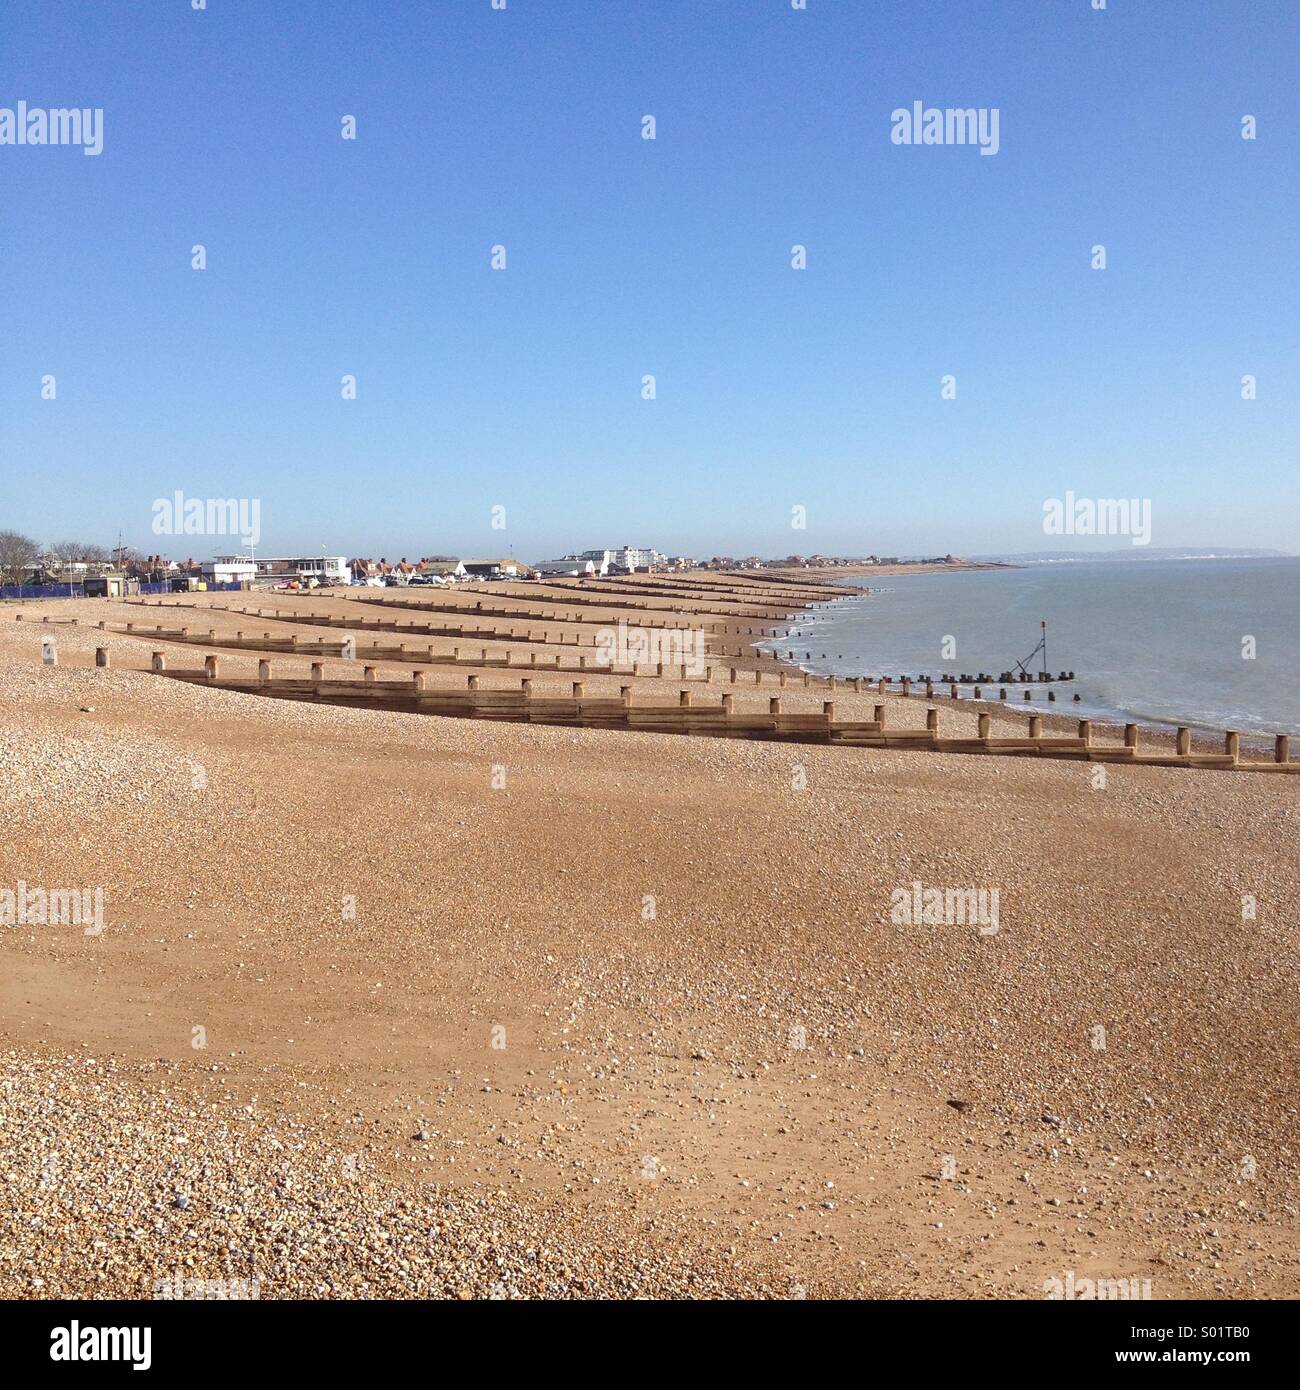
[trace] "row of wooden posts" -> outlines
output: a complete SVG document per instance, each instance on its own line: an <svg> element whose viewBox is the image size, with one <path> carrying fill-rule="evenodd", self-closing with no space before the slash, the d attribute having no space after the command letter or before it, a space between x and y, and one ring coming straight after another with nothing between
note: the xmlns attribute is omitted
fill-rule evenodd
<svg viewBox="0 0 1300 1390"><path fill-rule="evenodd" d="M541 645L598 645L596 633L577 632L552 634L544 630L540 634L512 629L506 632L486 628L410 623L404 626L395 619L372 619L280 612L241 608L221 608L204 611L230 612L243 616L258 617L310 626L323 626L364 632L375 631L416 636L456 637L505 643L523 643ZM738 643L731 654L723 643L721 649L708 653L718 656L747 654L744 646ZM773 653L753 652L755 658L766 661L779 660ZM139 636L134 624L127 624L127 631ZM171 604L164 606L194 608L198 605ZM688 630L712 631L704 628Z"/></svg>
<svg viewBox="0 0 1300 1390"><path fill-rule="evenodd" d="M678 612L673 606L674 595L665 594L663 604L653 605L645 599L617 597L607 590L576 594L559 599L549 595L544 597L550 602L572 607L584 607L614 609L622 608L648 614L667 614L674 618ZM463 606L440 603L430 597L413 598L348 594L351 601L379 606L399 606L429 609L435 611L452 611ZM761 601L750 605L789 614L789 605L774 602ZM771 613L751 612L723 615L729 620L735 618L747 618L762 620L770 617ZM534 596L502 595L515 598L522 602L536 602ZM743 605L745 600L720 600L719 602ZM687 602L706 602L688 597ZM582 618L570 618L575 622Z"/></svg>
<svg viewBox="0 0 1300 1390"><path fill-rule="evenodd" d="M194 644L303 655L343 656L344 642L304 644L296 634L278 638L265 631L259 637L247 638L241 629L233 637L219 636L214 628L198 636L188 628L172 629L128 623L120 630L131 636L151 636L157 639ZM929 679L914 683L909 676L895 683L884 677L821 677L800 671L804 687L818 686L833 691L842 684L858 693L874 687L883 695L892 684L904 697L923 692L926 698L935 698L936 683ZM435 653L430 645L423 654L409 650L404 642L392 647L371 646L366 653L374 660L418 662L428 665L457 664L463 661L457 646L450 656ZM656 677L677 672L677 678L713 681L713 666L706 667L703 676L690 676L688 663L668 663L654 662ZM563 664L561 653L554 656L555 671L603 670L618 674L618 666L589 666L589 658L580 654L577 666ZM489 657L487 647L481 647L480 656L467 658L481 665L508 668L514 665L509 649L503 657ZM647 677L650 663L636 663L631 674ZM738 684L742 673L739 667L729 668L729 683ZM783 689L791 673L783 668L774 673ZM961 699L960 684L949 684L950 698ZM537 653L529 653L529 667L541 667ZM982 686L974 686L971 699L983 700ZM1004 702L1008 697L1007 687L1000 687L997 697ZM1032 701L1032 689L1023 689L1023 700ZM753 671L755 683L762 683L763 672ZM1055 702L1055 691L1047 691L1048 702Z"/></svg>
<svg viewBox="0 0 1300 1390"><path fill-rule="evenodd" d="M193 634L188 628L169 630L156 626L143 629L134 624L125 624L124 635L196 645L215 646L305 656L344 657L345 642L324 642L304 643L295 633L280 639L265 631L260 638L247 638L241 629L233 639L210 630L204 635ZM577 656L577 665L563 663L562 653L555 653L553 666L536 653L528 653L528 670L665 677L714 683L716 667L707 664L699 675L692 675L692 663L639 662L602 665L583 653ZM489 656L487 647L479 648L479 655L462 656L460 647L453 647L451 655L435 653L431 646L423 652L410 651L405 642L389 648L373 644L352 659L411 662L427 665L473 665L501 669L519 669L508 649L503 656ZM783 689L791 677L798 675L807 689L817 684L834 691L839 683L836 677L814 677L808 673L791 673L784 669L772 674ZM765 672L731 667L727 669L729 683L736 684L752 673L754 684L762 684ZM862 691L862 678L853 678L847 683L856 691Z"/></svg>
<svg viewBox="0 0 1300 1390"><path fill-rule="evenodd" d="M1240 760L1239 734L1227 732L1223 754L1193 754L1190 727L1177 728L1174 755L1139 751L1137 724L1125 725L1122 745L1093 743L1091 720L1080 720L1076 737L1043 735L1041 715L1030 716L1028 737L993 737L989 712L978 713L975 738L940 737L937 707L928 708L924 730L886 729L886 705L875 705L871 721L837 721L835 701L824 701L820 714L784 712L780 696L770 697L767 715L736 712L734 695L724 693L718 706L695 706L690 689L680 689L676 706L634 704L631 686L621 686L618 698L587 698L585 684L574 681L570 697L534 696L531 677L522 677L518 690L483 690L479 675L469 674L464 690L428 689L426 672L415 671L410 682L379 682L375 665L364 665L362 680L325 681L323 662L312 662L310 679L273 679L270 660L259 660L257 680L220 680L220 659L215 653L206 656L203 671L168 670L164 651L154 651L150 668L158 674L233 690L290 698L514 721L648 729L656 731L884 747L928 748L934 751L1043 756L1105 762L1300 773L1300 762L1291 763L1287 735L1276 736L1274 763ZM110 665L108 648L97 649L96 665Z"/></svg>

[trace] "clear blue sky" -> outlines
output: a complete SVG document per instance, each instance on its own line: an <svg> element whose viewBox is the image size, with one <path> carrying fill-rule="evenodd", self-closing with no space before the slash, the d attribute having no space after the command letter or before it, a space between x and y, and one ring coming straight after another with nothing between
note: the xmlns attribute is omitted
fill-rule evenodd
<svg viewBox="0 0 1300 1390"><path fill-rule="evenodd" d="M260 498L264 552L516 554L527 560L622 541L686 553L898 553L1057 548L1040 523L1049 496L1150 497L1154 546L1214 543L1300 549L1297 6L1260 0L1114 0L1099 14L1084 0L807 0L599 0L400 0L382 3L150 0L5 0L0 9L0 105L103 107L104 153L0 145L0 523L48 541L77 537L153 548L151 502L174 494ZM913 103L999 108L1001 151L891 144L891 113ZM173 556L224 548L162 541ZM343 373L357 375L358 400L339 399ZM808 246L808 270L790 269L792 244ZM1108 269L1089 269L1093 243L1107 246ZM490 269L492 244L507 246L508 270ZM1258 377L1258 400L1241 401L1243 374ZM940 400L942 374L956 375L957 400ZM343 114L357 117L356 142L339 138ZM193 244L207 246L208 269L190 269ZM492 505L506 506L507 530L490 530ZM658 399L641 399L642 374L656 375ZM793 505L807 507L807 531L790 529ZM1254 143L1239 137L1245 113L1259 121ZM40 399L44 374L56 375L57 400ZM640 138L644 114L656 115L657 140Z"/></svg>

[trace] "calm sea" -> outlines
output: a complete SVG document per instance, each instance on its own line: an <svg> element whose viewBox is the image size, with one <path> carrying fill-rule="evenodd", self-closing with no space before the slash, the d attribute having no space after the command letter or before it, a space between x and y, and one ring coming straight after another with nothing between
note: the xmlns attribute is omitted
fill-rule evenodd
<svg viewBox="0 0 1300 1390"><path fill-rule="evenodd" d="M1269 733L1300 733L1300 558L1262 558L1039 563L1013 569L881 576L880 591L815 609L795 630L804 635L768 644L781 651L795 649L800 666L816 673L842 676L1003 672L1031 653L1046 619L1050 670L1075 670L1076 681L1057 688L1057 712ZM945 637L954 639L956 656L944 656Z"/></svg>

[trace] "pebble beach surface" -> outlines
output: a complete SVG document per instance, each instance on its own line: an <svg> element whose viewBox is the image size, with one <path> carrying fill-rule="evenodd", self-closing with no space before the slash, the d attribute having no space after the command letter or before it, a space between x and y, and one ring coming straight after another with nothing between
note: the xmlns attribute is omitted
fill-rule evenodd
<svg viewBox="0 0 1300 1390"><path fill-rule="evenodd" d="M1294 1297L1297 1291L1297 909L1300 904L1300 779L1111 765L1100 788L1089 764L515 725L277 701L166 680L147 672L155 642L94 629L141 619L139 606L73 600L0 605L0 887L103 888L104 930L30 923L0 926L0 1297L154 1297L165 1278L255 1283L258 1297L1040 1297L1053 1278L1151 1279L1152 1297ZM893 894L914 884L998 890L997 929L895 921ZM922 725L925 704L839 690L839 715ZM276 600L281 610L351 612L347 597ZM249 619L189 611L221 637ZM256 654L226 651L222 674L256 671ZM819 710L823 693L790 688L786 708ZM974 716L939 703L941 728L966 731ZM322 630L267 618L257 626L314 640ZM205 649L171 645L169 664L201 667ZM277 673L306 676L309 659L276 656ZM591 674L592 694L613 693L629 679ZM54 636L60 664L41 665L41 639ZM638 699L664 688L650 676L632 682ZM186 596L215 610L241 595ZM429 686L464 678L431 667ZM327 677L360 664L325 659Z"/></svg>

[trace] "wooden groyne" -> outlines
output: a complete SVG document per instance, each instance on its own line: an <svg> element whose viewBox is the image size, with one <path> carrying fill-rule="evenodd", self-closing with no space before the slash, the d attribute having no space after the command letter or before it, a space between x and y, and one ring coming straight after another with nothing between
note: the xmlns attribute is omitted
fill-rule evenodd
<svg viewBox="0 0 1300 1390"><path fill-rule="evenodd" d="M373 666L365 666L361 680L325 679L322 663L313 663L309 679L274 678L270 660L260 661L257 679L221 678L219 656L209 654L202 671L168 669L164 652L153 653L152 670L159 676L239 693L373 709L477 719L844 746L1000 756L1035 757L1145 766L1300 774L1300 762L1290 762L1288 737L1277 736L1274 762L1240 760L1238 734L1228 733L1222 754L1192 753L1188 728L1178 728L1173 754L1138 749L1136 725L1126 725L1123 744L1104 744L1094 741L1091 721L1080 720L1076 736L1044 735L1040 716L1032 716L1027 737L994 737L988 713L978 713L974 737L940 736L937 707L928 708L925 729L888 729L885 705L875 706L871 721L837 720L835 701L824 701L821 713L786 712L779 696L770 697L767 710L738 710L733 694L724 694L718 704L697 702L691 689L681 688L674 703L637 703L630 686L623 686L618 697L588 697L583 682L574 682L568 697L534 693L532 677L522 676L518 688L483 689L479 675L468 675L464 689L428 689L426 673L415 670L409 680L380 681ZM96 661L109 665L108 650L101 648Z"/></svg>
<svg viewBox="0 0 1300 1390"><path fill-rule="evenodd" d="M652 604L639 597L620 599L616 595L636 592L623 585L603 589L589 581L585 581L580 592L561 588L559 594L502 594L501 598L508 598L537 607L556 605L607 610L626 610L649 614L668 614L674 619L672 626L682 626L684 619L694 616L681 610L681 598L666 593L661 604ZM353 602L378 606L390 606L397 603L439 611L463 611L467 605L442 603L432 597L412 599L404 593L398 599L396 590L384 590L365 595L346 590L342 596ZM758 620L771 617L770 613L728 613L704 600L687 600L700 603L701 608L727 621L737 618L751 618ZM787 615L790 605L769 604L763 606ZM572 621L594 621L578 615L572 615Z"/></svg>
<svg viewBox="0 0 1300 1390"><path fill-rule="evenodd" d="M381 609L422 612L435 611L462 614L470 618L490 618L535 625L547 623L579 625L586 628L616 625L620 619L611 616L607 619L571 614L546 606L538 605L531 609L504 609L465 604L437 606L412 599L354 599L350 601ZM398 628L399 620L380 617L311 614L296 610L269 610L259 607L238 607L230 605L203 605L182 601L148 603L142 600L127 600L142 607L184 609L207 612L228 612L283 621L351 628L366 626ZM630 625L655 630L701 631L707 633L723 633L731 625L728 620L670 621L648 615ZM658 609L653 614L661 614L666 610ZM449 633L458 629L448 628Z"/></svg>
<svg viewBox="0 0 1300 1390"><path fill-rule="evenodd" d="M618 663L600 662L595 655L580 654L566 661L564 654L519 653L527 660L517 660L509 649L502 655L490 654L486 646L474 651L454 647L451 653L436 653L431 646L421 649L406 644L384 645L373 643L363 646L350 639L305 640L294 634L277 638L270 633L223 635L214 630L201 631L100 623L100 630L126 636L181 645L258 653L437 666L491 668L548 673L622 674L639 677L662 677L709 682L724 678L728 670L733 683L741 673L735 668L696 667L696 662L655 661ZM489 640L504 640L487 633Z"/></svg>
<svg viewBox="0 0 1300 1390"><path fill-rule="evenodd" d="M653 596L660 599L675 612L682 612L681 603L695 604L704 609L731 618L744 617L769 618L789 616L792 602L799 603L794 595L777 597L773 596L737 597L734 590L718 590L696 592L616 580L580 580L581 594L602 595L628 594L641 595L641 600L621 603L612 598L608 600L611 607L643 607L653 611L665 611L662 607L652 608L642 600L646 597ZM567 603L599 605L606 600L599 598L583 598L576 589L561 588ZM761 613L725 612L727 606L761 608L768 611ZM804 600L801 606L807 606L814 600Z"/></svg>
<svg viewBox="0 0 1300 1390"><path fill-rule="evenodd" d="M217 612L307 626L329 627L363 636L373 633L391 633L397 636L433 636L500 643L515 643L545 646L599 647L598 632L589 629L551 634L544 626L541 633L422 623L392 619L324 615L172 602L162 607L210 614ZM244 645L252 649L280 651L293 649L282 644L287 640L264 632L262 641L249 641L242 631L232 643L211 635L205 640L191 628L166 629L159 625L129 623L108 629L139 637L155 636L168 641L208 641L209 645ZM703 631L707 657L723 658L733 655L771 664L780 662L777 653L750 652L745 644L737 643L730 647L709 630L647 623L628 628L632 633L640 626L652 631L681 632ZM536 623L551 621L538 617Z"/></svg>
<svg viewBox="0 0 1300 1390"><path fill-rule="evenodd" d="M204 613L225 612L238 616L306 626L324 627L351 632L361 636L377 633L390 633L403 636L429 636L501 643L531 644L541 646L598 646L597 633L587 631L562 632L557 633L518 631L513 628L503 631L497 628L425 623L377 617L348 617L246 608L218 608L210 605L170 604L166 608L180 608ZM144 624L128 624L113 629L134 636L156 635L167 640L196 640L190 628L170 629ZM264 635L273 642L286 640ZM286 649L270 646L262 649L275 650ZM534 623L550 621L537 618Z"/></svg>

